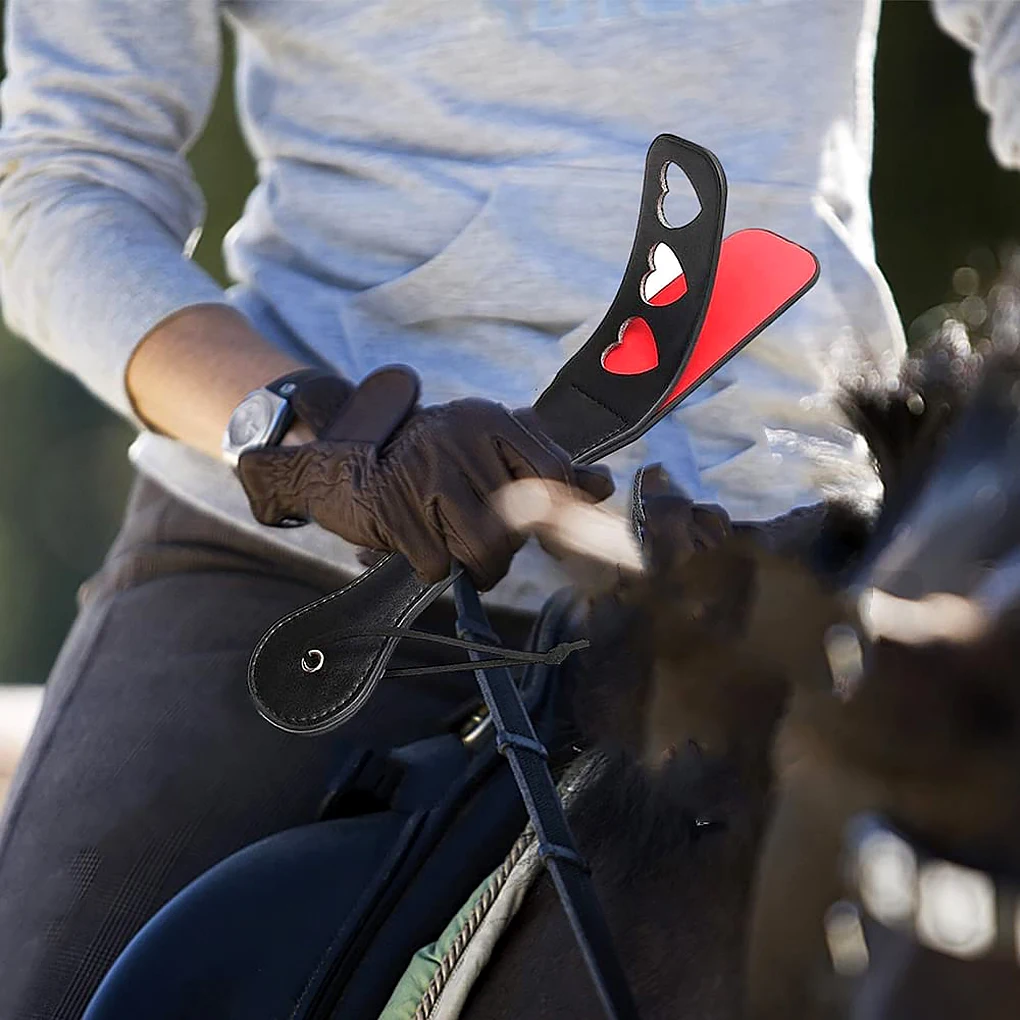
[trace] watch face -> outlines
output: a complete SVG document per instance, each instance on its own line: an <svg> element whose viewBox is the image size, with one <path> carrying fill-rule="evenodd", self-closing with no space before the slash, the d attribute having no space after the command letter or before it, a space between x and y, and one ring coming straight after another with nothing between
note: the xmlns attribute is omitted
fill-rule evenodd
<svg viewBox="0 0 1020 1020"><path fill-rule="evenodd" d="M227 434L230 447L238 449L263 440L267 438L276 413L276 408L269 393L257 392L248 396L235 410L228 423Z"/></svg>

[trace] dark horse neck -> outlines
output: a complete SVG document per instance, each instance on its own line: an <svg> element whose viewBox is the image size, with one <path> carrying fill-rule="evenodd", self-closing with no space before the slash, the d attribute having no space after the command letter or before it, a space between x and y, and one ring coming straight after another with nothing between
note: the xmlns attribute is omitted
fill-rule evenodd
<svg viewBox="0 0 1020 1020"><path fill-rule="evenodd" d="M754 863L763 822L766 791L761 783L750 782L731 769L704 763L694 748L653 776L627 758L601 757L589 765L595 774L570 805L570 818L581 850L591 864L595 882L643 1020L664 1020L678 1016L703 1020L737 1020L741 1008L744 931L739 919L746 915ZM479 980L462 1014L462 1020L559 1020L564 1017L599 1018L602 1014L552 885L544 874L529 894Z"/></svg>

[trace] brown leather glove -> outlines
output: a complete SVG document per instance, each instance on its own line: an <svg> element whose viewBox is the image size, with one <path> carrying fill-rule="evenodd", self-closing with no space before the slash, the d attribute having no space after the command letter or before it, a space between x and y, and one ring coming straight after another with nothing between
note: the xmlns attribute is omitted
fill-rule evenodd
<svg viewBox="0 0 1020 1020"><path fill-rule="evenodd" d="M267 526L312 520L358 546L402 552L422 579L430 584L448 576L452 556L464 564L479 590L488 590L506 574L513 556L527 537L511 530L493 508L488 497L511 480L538 476L572 485L596 502L610 496L614 487L606 469L571 465L567 452L537 432L526 409L516 412L484 399L464 399L425 408L417 407L418 377L405 366L388 366L369 375L352 394L345 380L318 379L300 388L290 399L297 416L310 425L319 439L306 445L249 451L241 456L237 469L256 519Z"/></svg>

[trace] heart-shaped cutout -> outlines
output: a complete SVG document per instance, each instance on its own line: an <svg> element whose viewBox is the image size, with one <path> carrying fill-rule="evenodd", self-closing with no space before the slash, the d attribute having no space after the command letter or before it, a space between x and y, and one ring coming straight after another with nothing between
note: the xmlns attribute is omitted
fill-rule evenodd
<svg viewBox="0 0 1020 1020"><path fill-rule="evenodd" d="M661 194L658 203L658 217L664 226L671 229L682 227L693 221L701 213L701 202L689 177L680 165L669 160L662 168L660 175Z"/></svg>
<svg viewBox="0 0 1020 1020"><path fill-rule="evenodd" d="M688 290L682 265L675 253L667 244L660 242L651 251L649 258L650 272L643 278L641 286L641 297L647 303L654 306L666 306L680 299Z"/></svg>
<svg viewBox="0 0 1020 1020"><path fill-rule="evenodd" d="M649 324L641 317L632 317L624 322L620 329L618 341L607 348L602 354L601 361L603 368L610 373L620 375L638 375L653 369L659 364L659 355L656 340Z"/></svg>

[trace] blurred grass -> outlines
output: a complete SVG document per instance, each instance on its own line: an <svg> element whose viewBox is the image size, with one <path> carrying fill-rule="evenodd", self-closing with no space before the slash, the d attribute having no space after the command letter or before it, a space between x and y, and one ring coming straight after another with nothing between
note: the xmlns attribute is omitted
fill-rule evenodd
<svg viewBox="0 0 1020 1020"><path fill-rule="evenodd" d="M965 263L979 269L978 291L988 288L1004 242L1020 237L1020 175L1000 171L987 150L985 118L975 110L967 54L937 30L926 3L900 1L884 4L876 79L876 144L873 189L877 254L907 324L932 307L957 301L952 274ZM125 454L132 433L69 377L49 364L22 342L0 334L0 380L5 398L0 402L0 683L43 682L74 615L76 587L96 568L115 533L131 477ZM191 156L208 201L210 214L195 258L219 279L225 281L220 249L223 235L238 216L255 177L233 117L229 44L224 79L204 136Z"/></svg>
<svg viewBox="0 0 1020 1020"><path fill-rule="evenodd" d="M993 158L987 142L988 120L977 108L969 73L971 55L936 27L928 3L896 1L883 3L876 71L876 138L872 185L874 224L878 261L890 283L902 317L915 341L932 328L931 316L915 321L934 306L954 304L962 295L953 285L954 272L961 266L974 266L980 279L974 283L977 293L986 293L1005 261L1004 255L1020 237L1020 173L1003 171Z"/></svg>
<svg viewBox="0 0 1020 1020"><path fill-rule="evenodd" d="M223 59L223 73L216 101L203 136L192 151L190 158L207 200L207 216L202 238L193 257L226 286L228 282L222 258L222 241L229 228L240 218L246 198L255 185L255 170L244 143L235 115L232 95L233 75L233 47L230 32L225 32Z"/></svg>

